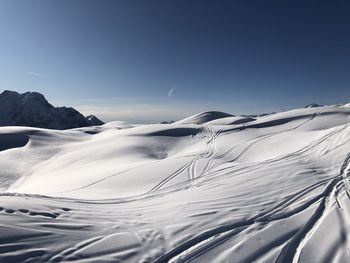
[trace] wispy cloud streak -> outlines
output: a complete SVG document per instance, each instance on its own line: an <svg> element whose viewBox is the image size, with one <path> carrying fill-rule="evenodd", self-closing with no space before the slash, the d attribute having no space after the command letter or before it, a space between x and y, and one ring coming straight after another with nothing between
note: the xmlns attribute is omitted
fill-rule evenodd
<svg viewBox="0 0 350 263"><path fill-rule="evenodd" d="M27 74L37 77L43 77L44 75L40 73L30 71L28 72L27 73Z"/></svg>
<svg viewBox="0 0 350 263"><path fill-rule="evenodd" d="M173 88L171 89L170 89L168 93L168 97L172 97L176 89L177 88Z"/></svg>

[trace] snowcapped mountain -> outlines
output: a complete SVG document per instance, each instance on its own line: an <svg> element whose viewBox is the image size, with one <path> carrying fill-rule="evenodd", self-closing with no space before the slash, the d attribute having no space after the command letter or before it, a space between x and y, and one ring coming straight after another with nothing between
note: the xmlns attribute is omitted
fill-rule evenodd
<svg viewBox="0 0 350 263"><path fill-rule="evenodd" d="M45 128L62 130L65 129L75 128L89 126L100 125L105 124L96 117L92 115L85 117L79 112L73 108L69 107L55 107L48 102L42 94L35 92L26 92L22 94L12 91L6 90L0 94L0 126L25 126Z"/></svg>
<svg viewBox="0 0 350 263"><path fill-rule="evenodd" d="M90 124L90 126L99 126L105 124L104 122L103 122L95 116L94 115L90 115L85 118Z"/></svg>

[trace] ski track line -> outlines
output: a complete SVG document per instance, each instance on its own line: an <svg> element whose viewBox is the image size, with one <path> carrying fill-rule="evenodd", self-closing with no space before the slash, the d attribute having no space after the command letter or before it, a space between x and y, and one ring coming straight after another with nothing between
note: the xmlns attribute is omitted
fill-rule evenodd
<svg viewBox="0 0 350 263"><path fill-rule="evenodd" d="M321 109L318 113L314 113L310 119L308 119L304 122L298 125L297 126L287 130L279 132L277 132L255 141L251 144L238 155L232 162L236 162L240 160L248 152L257 144L265 140L277 135L295 130L303 126L311 121L321 114L322 110Z"/></svg>
<svg viewBox="0 0 350 263"><path fill-rule="evenodd" d="M336 130L332 131L331 131L325 135L321 138L316 140L309 145L292 153L264 161L263 163L267 164L282 160L290 160L293 158L300 156L300 154L304 154L308 151L313 149L316 146L328 140L333 136L337 135L338 134L342 131L349 127L348 123L347 125L342 125L342 127ZM223 163L219 163L206 172L205 174L203 173L199 176L197 178L206 176L210 175L210 178L208 178L209 181L211 177L217 176L221 176L232 172L236 172L236 164L232 165L233 166L226 167L216 171L211 172L213 170L219 166ZM257 165L261 165L261 161L252 166L242 168L250 170L249 169L253 168ZM264 135L260 137L267 136L265 135ZM229 161L227 162L233 162L231 161L233 160ZM243 171L240 172L243 173Z"/></svg>
<svg viewBox="0 0 350 263"><path fill-rule="evenodd" d="M190 161L192 162L186 164L170 175L160 182L148 192L148 194L152 193L158 190L164 186L167 183L178 175L182 173L184 171L189 168L193 161Z"/></svg>
<svg viewBox="0 0 350 263"><path fill-rule="evenodd" d="M201 176L206 173L209 169L211 169L212 164L215 158L215 155L217 151L216 140L216 138L220 136L222 132L222 131L220 128L215 134L213 130L213 136L211 141L212 149L212 154L207 158L210 158L206 165L202 172L200 176ZM214 157L214 158L212 158L210 157Z"/></svg>
<svg viewBox="0 0 350 263"><path fill-rule="evenodd" d="M68 190L60 192L55 192L58 193L67 193L80 190L85 189L92 186L109 179L129 171L145 166L155 163L153 162L151 163L141 164L141 165L127 169L111 175L105 177L81 187ZM197 161L197 159L193 159L190 163L186 164L173 173L163 181L162 181L148 192L150 193L156 191L179 174L184 171L187 167L195 165L193 163ZM206 158L208 158L213 155L211 149L205 151L210 152L208 153L204 153L210 156ZM191 176L188 178L192 181L195 177L193 171ZM211 129L207 129L211 135L212 133ZM212 135L209 141L213 140L213 136ZM159 162L158 160L154 162ZM210 147L212 146L209 143Z"/></svg>
<svg viewBox="0 0 350 263"><path fill-rule="evenodd" d="M103 239L105 237L101 236L96 236L98 237L95 237L85 240L73 247L68 248L64 250L60 253L58 255L54 255L51 259L50 261L57 262L64 260L64 258L68 257L81 250L88 246L89 246Z"/></svg>
<svg viewBox="0 0 350 263"><path fill-rule="evenodd" d="M240 144L236 145L221 155L214 159L221 160L225 158L235 150L246 143L253 140L253 142L246 147L239 155L232 160L228 161L229 162L236 162L240 160L246 153L258 143L265 140L277 135L294 130L306 124L320 115L323 110L323 109L318 112L319 113L314 113L311 117L304 122L290 129L283 131L267 134L256 137L252 139L249 139L244 142ZM205 171L206 172L201 175L206 175L219 166L223 164L221 162L213 167Z"/></svg>
<svg viewBox="0 0 350 263"><path fill-rule="evenodd" d="M313 142L309 145L304 147L305 148L300 149L295 152L275 158L264 161L265 164L270 164L268 163L279 161L283 159L289 159L293 158L298 157L301 155L299 154L304 154L308 151L313 149L316 146L326 141L332 137L338 134L342 131L349 127L349 125L344 125L344 126L334 131L332 131L327 134L323 137ZM235 170L236 164L232 165L233 166L226 167L216 171L211 172L213 170L223 164L221 163L211 168L213 169L209 170L207 174L204 175L208 176L207 175L215 176L223 174L226 174L231 172ZM262 164L260 162L256 164L258 165ZM247 169L252 167L246 167ZM231 161L233 160L229 161L227 162L233 162Z"/></svg>
<svg viewBox="0 0 350 263"><path fill-rule="evenodd" d="M298 232L287 245L283 248L276 261L276 263L294 263L298 262L301 252L303 248L306 244L312 235L322 223L322 222L331 206L334 200L336 191L338 186L346 187L346 184L344 182L345 177L349 177L350 155L350 153L345 160L341 169L340 175L330 181L324 192L324 194L320 204L312 216L308 221L303 228L298 231Z"/></svg>
<svg viewBox="0 0 350 263"><path fill-rule="evenodd" d="M192 181L195 177L195 172L196 162L201 159L206 158L206 156L211 156L213 151L211 149L211 144L210 142L213 138L211 129L208 129L208 133L210 134L210 138L207 142L207 147L204 153L199 154L199 155L188 163L183 166L166 178L160 182L148 192L148 194L152 193L160 189L166 184L187 169L188 169L189 173L189 180Z"/></svg>
<svg viewBox="0 0 350 263"><path fill-rule="evenodd" d="M293 153L279 157L264 161L264 163L269 164L269 163L278 161L284 159L289 159L297 157L301 154L303 154L312 149L316 146L326 141L332 137L338 134L349 126L350 125L345 125L340 128L336 130L332 131L328 133L324 136L322 138L318 139L309 145ZM217 171L211 172L211 170L220 165L222 164L219 164L209 170L205 173L203 173L199 176L196 177L199 178L203 178L201 177L206 176L210 175L211 178L215 176L220 176L229 173L233 172L237 165L235 165L228 167L223 168ZM246 167L243 169L250 169L255 166L248 166L250 167ZM267 136L265 135L264 135L260 137ZM260 164L262 163L256 163L258 164L256 165ZM273 134L269 134L267 135L271 135ZM350 196L350 192L349 190L349 194ZM350 181L349 184L350 186Z"/></svg>
<svg viewBox="0 0 350 263"><path fill-rule="evenodd" d="M312 216L307 222L304 227L299 230L292 239L282 250L276 262L277 263L296 263L303 246L307 239L316 229L318 225L316 224L321 222L325 213L329 208L336 189L337 185L341 183L344 178L343 174L348 166L350 161L350 154L346 159L342 167L339 175L330 180L327 186L321 195L317 196L305 205L300 206L305 209L317 202L321 197L321 202ZM155 262L160 263L167 262L173 258L179 256L193 247L203 242L220 234L240 228L245 228L256 223L267 221L266 220L265 216L271 212L271 210L260 213L253 217L243 222L236 222L229 224L219 226L201 233L179 245L157 259ZM299 207L285 214L289 215L282 218L284 218L292 216L302 211ZM280 220L278 218L274 220Z"/></svg>

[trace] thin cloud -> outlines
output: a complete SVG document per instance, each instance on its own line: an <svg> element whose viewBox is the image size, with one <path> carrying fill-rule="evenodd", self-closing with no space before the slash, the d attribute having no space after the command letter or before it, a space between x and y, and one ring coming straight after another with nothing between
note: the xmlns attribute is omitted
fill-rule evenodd
<svg viewBox="0 0 350 263"><path fill-rule="evenodd" d="M27 74L37 77L43 77L44 75L40 73L30 71L28 72L27 73Z"/></svg>
<svg viewBox="0 0 350 263"><path fill-rule="evenodd" d="M119 120L134 123L146 123L166 121L175 121L183 118L193 114L199 112L198 110L186 110L182 107L165 105L138 105L116 106L105 105L107 106L99 105L81 105L74 107L86 116L92 114L103 120L107 122L112 121Z"/></svg>
<svg viewBox="0 0 350 263"><path fill-rule="evenodd" d="M172 97L176 89L177 88L173 88L171 89L170 89L168 93L168 97Z"/></svg>

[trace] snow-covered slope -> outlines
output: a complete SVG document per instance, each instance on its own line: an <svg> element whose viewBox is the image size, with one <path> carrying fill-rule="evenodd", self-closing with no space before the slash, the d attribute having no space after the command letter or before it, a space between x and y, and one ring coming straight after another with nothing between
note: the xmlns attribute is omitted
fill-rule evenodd
<svg viewBox="0 0 350 263"><path fill-rule="evenodd" d="M251 122L257 120L255 119L250 117L242 116L234 116L232 117L227 117L216 119L206 123L206 124L211 125L234 125L246 123Z"/></svg>
<svg viewBox="0 0 350 263"><path fill-rule="evenodd" d="M35 92L27 92L22 94L12 91L5 90L4 92L0 94L0 126L25 126L46 128L55 129L66 129L97 125L101 125L104 123L95 116L91 115L85 118L81 113L72 108L62 107L54 107L48 102L42 94Z"/></svg>
<svg viewBox="0 0 350 263"><path fill-rule="evenodd" d="M228 117L232 117L232 115L227 113L216 111L207 111L209 112L204 112L197 114L176 122L176 123L185 124L202 124L206 123L210 121L216 120L222 118Z"/></svg>
<svg viewBox="0 0 350 263"><path fill-rule="evenodd" d="M0 262L292 262L349 262L350 228L350 183L348 177L350 173L350 108L344 105L306 108L259 117L244 123L231 125L232 118L213 121L205 120L167 124L142 125L134 126L116 122L97 127L89 127L63 131L21 127L0 127L0 186L2 190L0 208Z"/></svg>

